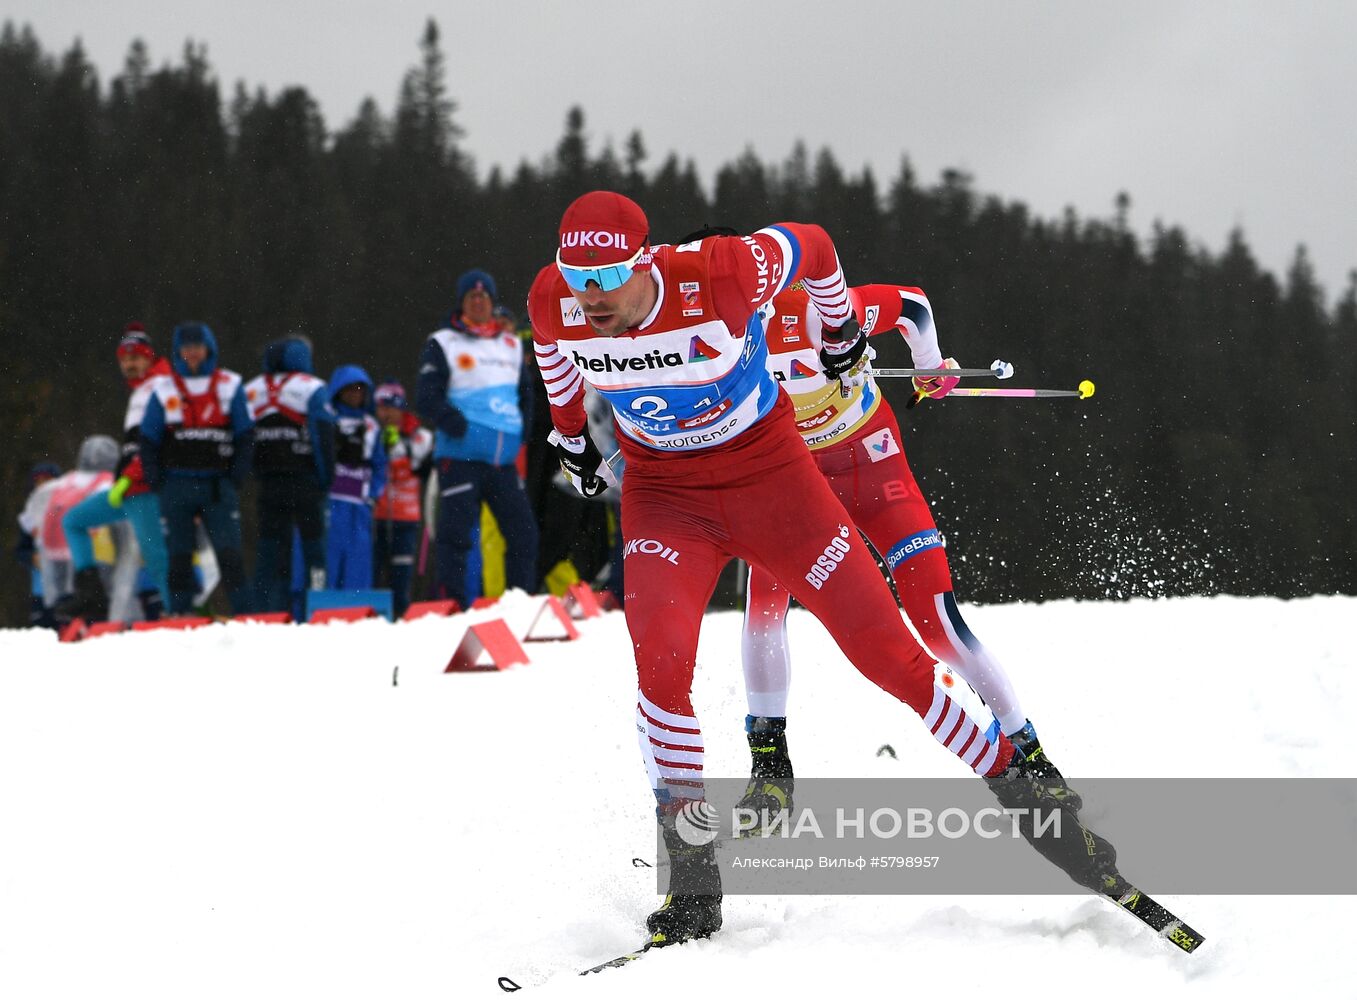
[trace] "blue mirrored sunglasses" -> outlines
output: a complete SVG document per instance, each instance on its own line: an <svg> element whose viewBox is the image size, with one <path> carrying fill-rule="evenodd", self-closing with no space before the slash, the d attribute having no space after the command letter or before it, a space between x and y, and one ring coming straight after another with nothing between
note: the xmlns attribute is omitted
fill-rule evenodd
<svg viewBox="0 0 1357 1000"><path fill-rule="evenodd" d="M595 282L603 292L612 291L622 286L632 276L644 250L643 247L626 262L597 267L574 267L563 263L560 258L560 250L556 256L557 267L570 288L577 291L585 291L590 282Z"/></svg>

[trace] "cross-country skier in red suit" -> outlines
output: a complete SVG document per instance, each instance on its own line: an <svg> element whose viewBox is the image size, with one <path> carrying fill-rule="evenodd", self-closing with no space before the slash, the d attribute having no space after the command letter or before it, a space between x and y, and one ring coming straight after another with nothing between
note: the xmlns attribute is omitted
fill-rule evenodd
<svg viewBox="0 0 1357 1000"><path fill-rule="evenodd" d="M954 598L945 544L905 457L895 417L866 366L848 384L826 375L819 362L823 324L806 291L794 286L760 309L768 346L769 370L794 402L797 426L817 465L857 527L863 531L891 570L902 606L929 651L955 670L981 697L1047 789L1077 810L1080 800L1045 754L1006 671L965 624ZM794 786L785 733L790 664L785 631L789 594L766 569L750 565L742 650L748 708L746 728L752 756L751 781L741 806L761 814L787 808ZM875 283L849 289L849 300L865 337L896 330L906 339L916 369L956 368L955 360L942 358L929 301L920 288ZM926 397L942 398L958 383L955 376L915 380L915 388Z"/></svg>
<svg viewBox="0 0 1357 1000"><path fill-rule="evenodd" d="M793 405L768 372L763 327L756 311L793 282L801 281L824 324L821 365L833 378L859 367L867 344L852 313L834 244L819 226L783 222L743 237L716 237L678 246L650 246L648 220L638 204L617 193L596 190L573 201L561 220L556 263L541 270L528 297L538 363L551 402L555 444L563 468L581 493L597 495L615 480L587 433L583 388L587 381L612 404L627 469L622 498L622 525L627 547L626 611L639 677L637 727L671 861L670 895L647 922L653 944L664 945L709 935L721 926L721 886L713 847L691 847L677 835L673 819L682 803L703 798L702 735L689 698L700 625L719 573L728 560L739 557L764 567L822 622L857 669L918 713L938 741L990 782L1000 799L1034 806L1042 795L1007 737L978 723L934 681L933 661L911 636L872 557L804 445L795 425Z"/></svg>

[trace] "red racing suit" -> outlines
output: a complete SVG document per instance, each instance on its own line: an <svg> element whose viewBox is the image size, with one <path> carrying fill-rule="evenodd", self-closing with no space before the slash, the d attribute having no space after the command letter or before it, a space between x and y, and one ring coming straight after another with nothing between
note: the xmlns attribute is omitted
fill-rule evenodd
<svg viewBox="0 0 1357 1000"><path fill-rule="evenodd" d="M630 279L656 282L657 304L640 325L613 338L595 334L554 265L541 270L528 297L536 351L557 431L571 437L585 429L584 382L594 387L612 404L627 465L622 490L622 524L626 547L626 614L638 671L637 725L643 760L662 809L702 795L703 742L689 696L701 621L720 571L732 557L762 565L819 619L861 673L922 715L935 738L981 775L997 774L1014 754L1008 739L977 724L934 680L933 661L910 635L870 554L797 433L792 404L767 371L764 327L755 311L800 278L820 316L848 319L847 291L832 242L820 227L785 223L742 237L711 237L685 245L654 247L649 267Z"/></svg>

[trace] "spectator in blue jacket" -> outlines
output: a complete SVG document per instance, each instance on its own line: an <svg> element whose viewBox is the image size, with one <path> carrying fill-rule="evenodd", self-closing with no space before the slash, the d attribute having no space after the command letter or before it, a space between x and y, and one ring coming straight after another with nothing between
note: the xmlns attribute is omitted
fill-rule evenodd
<svg viewBox="0 0 1357 1000"><path fill-rule="evenodd" d="M380 426L374 415L373 382L363 368L355 365L343 365L336 369L329 383L329 391L335 416L335 466L329 497L330 518L327 548L327 571L329 587L336 589L366 589L371 587L373 562L372 507L385 488L388 460Z"/></svg>
<svg viewBox="0 0 1357 1000"><path fill-rule="evenodd" d="M180 614L189 610L197 585L192 565L196 544L195 517L201 519L215 552L223 583L233 614L249 610L249 592L242 558L238 490L251 469L252 429L241 376L218 365L218 346L211 328L200 322L185 322L174 328L170 374L156 377L141 425L141 458L145 479L160 498L161 515L166 527L169 562L168 578L171 613Z"/></svg>
<svg viewBox="0 0 1357 1000"><path fill-rule="evenodd" d="M516 463L530 412L533 391L531 369L526 367L522 340L504 329L495 314L497 291L493 277L480 269L461 274L456 287L456 303L447 325L428 337L420 360L415 407L420 417L435 428L434 456L437 466L440 497L436 528L437 558L435 588L439 595L467 606L466 563L474 529L479 525L481 502L488 504L506 541L505 568L507 586L531 592L537 583L538 532Z"/></svg>
<svg viewBox="0 0 1357 1000"><path fill-rule="evenodd" d="M325 508L334 468L334 419L326 383L312 373L312 353L309 341L303 336L292 336L268 344L263 355L263 373L246 384L246 397L254 424L254 469L258 484L257 504L258 538L255 557L255 610L271 612L288 608L290 557L294 530L299 538L304 571L304 587L322 590L326 584L326 543Z"/></svg>

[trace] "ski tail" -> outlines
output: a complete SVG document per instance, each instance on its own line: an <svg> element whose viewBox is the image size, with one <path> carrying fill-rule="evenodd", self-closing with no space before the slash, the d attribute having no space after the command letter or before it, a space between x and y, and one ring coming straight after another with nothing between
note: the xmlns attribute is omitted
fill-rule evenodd
<svg viewBox="0 0 1357 1000"><path fill-rule="evenodd" d="M1118 878L1115 884L1102 893L1120 908L1134 916L1171 944L1186 953L1192 953L1204 942L1204 936L1146 893Z"/></svg>

